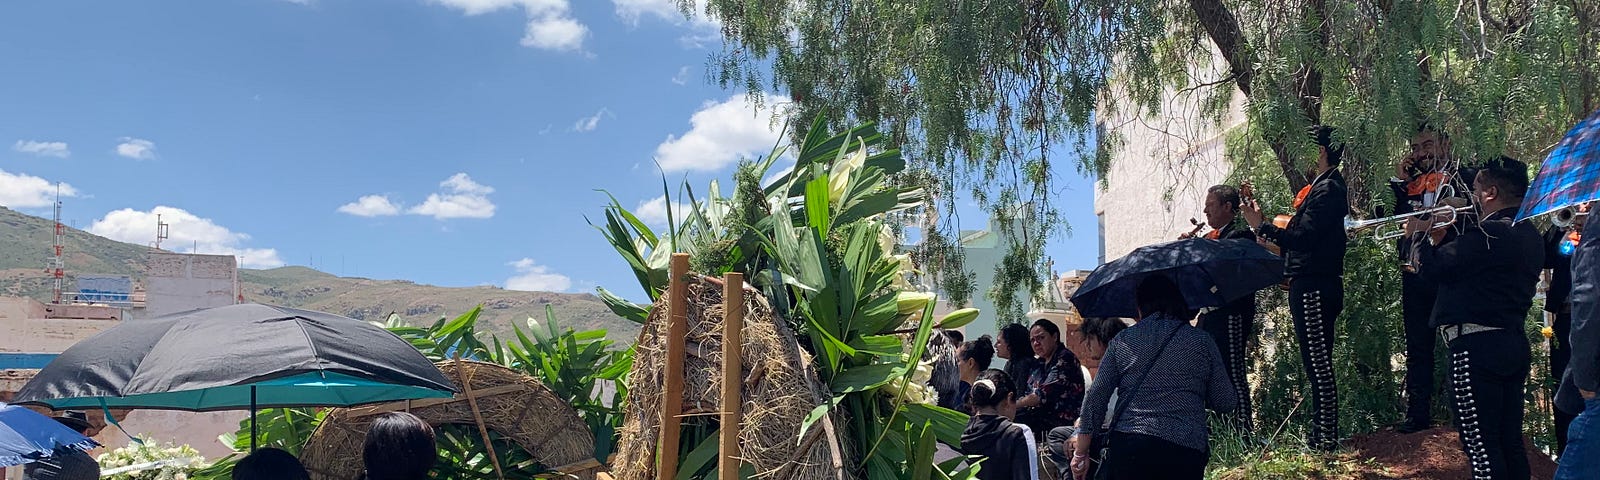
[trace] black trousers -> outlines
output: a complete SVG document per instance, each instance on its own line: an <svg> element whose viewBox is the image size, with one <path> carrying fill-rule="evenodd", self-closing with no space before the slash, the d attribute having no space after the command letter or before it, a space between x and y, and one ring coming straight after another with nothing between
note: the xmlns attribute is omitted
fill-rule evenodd
<svg viewBox="0 0 1600 480"><path fill-rule="evenodd" d="M1406 422L1415 425L1432 425L1431 401L1435 386L1435 350L1437 330L1430 326L1430 319L1437 294L1437 285L1423 280L1418 274L1402 273L1402 308L1404 329L1406 374L1404 380L1404 390L1406 397Z"/></svg>
<svg viewBox="0 0 1600 480"><path fill-rule="evenodd" d="M1335 336L1335 322L1342 310L1344 297L1341 278L1336 276L1311 276L1292 278L1289 302L1306 377L1311 389L1313 424L1307 440L1313 450L1332 451L1338 446L1338 403L1332 356Z"/></svg>
<svg viewBox="0 0 1600 480"><path fill-rule="evenodd" d="M1203 479L1209 452L1186 447L1154 436L1114 431L1110 435L1110 449L1105 467L1109 469L1109 478L1116 480L1194 480Z"/></svg>
<svg viewBox="0 0 1600 480"><path fill-rule="evenodd" d="M1451 365L1452 407L1463 450L1466 454L1473 480L1529 479L1529 466L1522 436L1522 421L1524 413L1523 394L1530 367L1530 347L1527 340L1516 330L1503 329L1463 335L1449 342Z"/></svg>
<svg viewBox="0 0 1600 480"><path fill-rule="evenodd" d="M1553 324L1554 335L1549 355L1550 371L1554 381L1550 393L1553 399L1568 364L1571 353L1569 342L1572 320L1570 311L1555 314ZM1558 408L1554 408L1554 422L1557 445L1554 453L1558 458L1564 450L1568 439L1568 430L1576 415L1563 412Z"/></svg>
<svg viewBox="0 0 1600 480"><path fill-rule="evenodd" d="M1255 313L1254 297L1235 302L1201 317L1200 327L1214 339L1222 358L1222 362L1236 393L1239 403L1237 408L1222 418L1240 432L1253 432L1249 387L1247 376L1250 359L1248 348L1253 336Z"/></svg>

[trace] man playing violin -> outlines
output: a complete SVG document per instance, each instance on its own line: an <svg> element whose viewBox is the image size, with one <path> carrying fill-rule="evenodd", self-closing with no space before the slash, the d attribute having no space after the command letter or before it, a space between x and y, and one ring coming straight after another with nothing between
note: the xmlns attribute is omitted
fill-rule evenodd
<svg viewBox="0 0 1600 480"><path fill-rule="evenodd" d="M1401 303L1404 329L1406 374L1404 381L1407 407L1405 421L1396 428L1401 433L1412 433L1432 427L1431 402L1434 385L1435 355L1435 332L1429 323L1438 287L1417 274L1419 266L1413 257L1415 243L1422 240L1419 236L1405 235L1396 240L1402 268ZM1446 171L1451 158L1449 138L1424 122L1410 140L1410 154L1397 163L1395 176L1388 181L1395 198L1395 215L1402 215L1435 206L1440 186L1451 180Z"/></svg>
<svg viewBox="0 0 1600 480"><path fill-rule="evenodd" d="M1295 196L1295 214L1283 228L1265 221L1259 205L1253 200L1244 204L1241 210L1244 219L1259 236L1281 247L1285 263L1284 273L1290 280L1289 303L1303 363L1312 391L1313 425L1307 442L1314 450L1331 451L1338 447L1338 417L1337 394L1332 358L1336 319L1342 311L1344 299L1342 278L1347 240L1343 222L1349 210L1345 180L1337 169L1343 152L1343 145L1334 145L1331 127L1318 126L1311 129L1319 151L1317 163L1318 175Z"/></svg>
<svg viewBox="0 0 1600 480"><path fill-rule="evenodd" d="M1527 166L1523 162L1503 157L1488 162L1474 177L1473 194L1482 219L1461 229L1453 240L1447 240L1443 228L1435 229L1433 220L1408 219L1406 233L1429 232L1420 251L1421 275L1439 285L1430 325L1438 329L1449 349L1455 423L1474 479L1528 479L1529 464L1523 443L1524 391L1530 368L1530 348L1523 326L1532 304L1543 263L1544 248L1541 236L1530 222L1513 223L1529 184Z"/></svg>
<svg viewBox="0 0 1600 480"><path fill-rule="evenodd" d="M1240 432L1247 433L1252 430L1247 376L1249 339L1253 330L1256 308L1254 296L1247 296L1224 306L1202 313L1199 318L1199 326L1211 336L1219 348L1223 365L1240 401L1228 422ZM1241 203L1241 191L1230 185L1215 185L1208 189L1204 205L1205 225L1212 229L1203 237L1214 240L1233 239L1244 239L1254 242L1257 237L1249 228L1238 221ZM1191 236L1187 233L1179 238L1187 238Z"/></svg>

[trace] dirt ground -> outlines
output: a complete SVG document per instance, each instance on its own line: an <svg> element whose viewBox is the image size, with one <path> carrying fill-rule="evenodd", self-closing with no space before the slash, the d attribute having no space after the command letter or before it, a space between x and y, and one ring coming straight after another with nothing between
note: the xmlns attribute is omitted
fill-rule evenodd
<svg viewBox="0 0 1600 480"><path fill-rule="evenodd" d="M1389 479L1470 479L1465 454L1461 451L1457 433L1447 426L1410 434L1382 431L1350 439L1346 446L1354 451L1350 457L1362 466L1364 480ZM1525 439L1533 480L1552 479L1557 465L1548 457L1532 448L1532 442Z"/></svg>

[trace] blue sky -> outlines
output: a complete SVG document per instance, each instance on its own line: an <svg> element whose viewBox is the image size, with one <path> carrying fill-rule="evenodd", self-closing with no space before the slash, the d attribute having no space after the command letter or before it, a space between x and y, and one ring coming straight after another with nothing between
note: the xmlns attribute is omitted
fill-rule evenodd
<svg viewBox="0 0 1600 480"><path fill-rule="evenodd" d="M306 264L330 273L452 286L493 284L511 288L585 292L600 284L636 297L633 278L583 216L599 217L607 189L628 205L659 212L661 176L650 160L660 160L673 184L686 177L696 186L728 175L736 158L765 153L777 138L768 116L754 111L740 91L724 90L705 81L706 57L720 47L714 23L678 16L671 0L443 0L351 1L222 0L198 2L29 1L0 3L0 153L0 205L47 217L56 182L64 182L65 221L115 239L144 244L154 241L155 213L171 224L167 250L239 254L248 268ZM1096 255L1091 182L1066 169L1057 201L1076 232L1051 246L1058 270L1093 267ZM983 215L974 209L963 213L964 228L983 228Z"/></svg>

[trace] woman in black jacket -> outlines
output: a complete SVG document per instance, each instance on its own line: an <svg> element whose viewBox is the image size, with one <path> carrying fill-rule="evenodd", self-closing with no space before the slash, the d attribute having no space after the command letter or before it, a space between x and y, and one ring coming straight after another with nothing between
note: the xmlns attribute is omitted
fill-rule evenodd
<svg viewBox="0 0 1600 480"><path fill-rule="evenodd" d="M969 403L974 411L962 436L959 451L967 455L980 455L988 458L981 463L976 477L980 480L1036 480L1037 458L1033 433L1024 425L1012 423L1007 417L1015 414L1015 387L1008 375L1001 370L990 369L983 372L970 389Z"/></svg>

